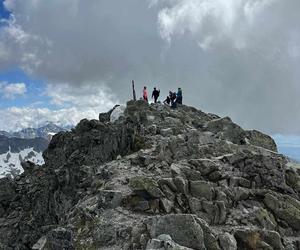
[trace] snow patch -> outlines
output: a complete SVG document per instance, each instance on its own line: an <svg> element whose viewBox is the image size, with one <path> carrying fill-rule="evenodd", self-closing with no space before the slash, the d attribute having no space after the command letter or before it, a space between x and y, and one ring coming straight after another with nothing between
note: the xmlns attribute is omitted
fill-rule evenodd
<svg viewBox="0 0 300 250"><path fill-rule="evenodd" d="M8 152L4 154L0 154L0 178L3 178L9 176L13 177L20 174L24 171L21 165L21 161L30 161L38 165L42 165L44 164L44 160L42 156L42 152L37 152L32 149L34 148L27 148L17 153L13 153L9 150Z"/></svg>
<svg viewBox="0 0 300 250"><path fill-rule="evenodd" d="M113 111L110 116L110 122L112 122L112 123L116 121L122 116L124 116L124 112L126 108L126 107L121 105L121 106L116 107Z"/></svg>

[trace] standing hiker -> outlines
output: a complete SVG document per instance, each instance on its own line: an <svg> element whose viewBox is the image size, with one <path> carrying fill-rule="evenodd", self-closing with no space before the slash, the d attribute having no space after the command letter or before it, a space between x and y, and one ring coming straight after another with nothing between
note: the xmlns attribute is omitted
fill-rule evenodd
<svg viewBox="0 0 300 250"><path fill-rule="evenodd" d="M176 93L174 92L169 91L169 95L171 100L171 108L177 108L176 95Z"/></svg>
<svg viewBox="0 0 300 250"><path fill-rule="evenodd" d="M143 93L143 100L147 102L148 102L148 99L147 88L148 87L144 86Z"/></svg>
<svg viewBox="0 0 300 250"><path fill-rule="evenodd" d="M157 103L157 100L160 94L160 90L157 90L155 86L154 89L152 93L152 98L154 98L154 103Z"/></svg>
<svg viewBox="0 0 300 250"><path fill-rule="evenodd" d="M180 88L178 88L177 96L176 100L177 104L182 104L182 98L183 100L182 95L182 89Z"/></svg>

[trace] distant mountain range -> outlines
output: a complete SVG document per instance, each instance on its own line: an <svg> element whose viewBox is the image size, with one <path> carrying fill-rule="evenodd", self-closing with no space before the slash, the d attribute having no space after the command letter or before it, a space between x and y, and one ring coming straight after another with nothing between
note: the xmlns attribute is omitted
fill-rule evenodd
<svg viewBox="0 0 300 250"><path fill-rule="evenodd" d="M36 128L26 128L16 132L14 132L0 131L0 135L10 138L16 137L14 138L31 139L40 137L45 139L50 140L53 135L59 132L68 130L72 127L61 127L51 122L47 122L46 124L40 127Z"/></svg>
<svg viewBox="0 0 300 250"><path fill-rule="evenodd" d="M23 172L21 164L22 161L26 161L28 160L40 165L44 164L44 160L42 156L43 151L47 148L52 136L59 132L69 130L71 127L66 127L62 128L53 123L49 122L48 123L38 128L28 128L15 132L0 131L0 178L8 176L13 177Z"/></svg>

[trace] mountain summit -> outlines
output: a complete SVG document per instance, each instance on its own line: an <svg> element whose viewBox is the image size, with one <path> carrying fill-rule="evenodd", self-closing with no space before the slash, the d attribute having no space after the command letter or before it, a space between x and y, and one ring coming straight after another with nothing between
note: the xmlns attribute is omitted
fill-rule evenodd
<svg viewBox="0 0 300 250"><path fill-rule="evenodd" d="M123 113L121 107L99 115L99 120L83 120L71 131L61 132L54 136L44 154L45 163L41 168L29 162L22 164L25 172L13 180L5 178L0 180L0 249L132 249L161 250L166 249L195 250L276 249L300 249L300 175L295 169L288 167L286 158L277 153L276 145L270 137L257 131L246 131L226 117L222 118L212 114L207 114L192 107L182 106L172 109L161 104L148 104L142 101L129 101Z"/></svg>

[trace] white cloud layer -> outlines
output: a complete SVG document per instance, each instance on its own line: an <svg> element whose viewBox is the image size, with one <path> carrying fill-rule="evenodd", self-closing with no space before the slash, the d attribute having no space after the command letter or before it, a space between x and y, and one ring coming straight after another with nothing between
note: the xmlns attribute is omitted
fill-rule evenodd
<svg viewBox="0 0 300 250"><path fill-rule="evenodd" d="M0 109L0 117L6 117L0 120L0 130L15 131L29 127L38 127L49 121L57 124L61 126L72 125L76 125L80 120L85 118L90 119L98 119L99 112L105 112L112 108L118 101L116 97L108 91L104 91L106 87L102 87L101 84L97 85L88 84L75 88L67 84L53 85L49 84L44 94L45 96L50 97L51 102L57 107L53 109L45 108L27 107L13 107L6 109Z"/></svg>
<svg viewBox="0 0 300 250"><path fill-rule="evenodd" d="M84 110L73 107L74 108L70 108L55 110L51 110L47 108L28 108L30 107L22 108L13 107L6 109L0 109L0 117L5 117L5 121L1 118L0 124L1 130L10 131L17 131L24 128L31 127L38 127L50 121L62 126L69 125L74 125L84 117L92 119L97 117L97 113L90 110Z"/></svg>
<svg viewBox="0 0 300 250"><path fill-rule="evenodd" d="M7 99L14 99L18 96L23 95L27 92L26 84L24 83L14 83L0 82L0 96Z"/></svg>
<svg viewBox="0 0 300 250"><path fill-rule="evenodd" d="M144 85L151 87L157 85L166 95L169 89L174 89L180 84L184 91L184 101L207 111L230 116L245 127L258 129L271 133L300 133L300 109L300 73L299 69L300 57L299 0L159 0L146 1L136 0L127 1L83 0L53 0L49 1L35 0L4 0L5 6L13 12L13 16L0 31L0 70L18 66L30 74L51 84L48 90L54 103L67 105L66 102L78 109L83 91L83 106L94 108L90 102L100 107L111 100L110 91L123 102L131 96L130 81L136 79L138 94ZM102 92L92 91L98 81L100 84ZM73 87L67 91L65 85Z"/></svg>
<svg viewBox="0 0 300 250"><path fill-rule="evenodd" d="M243 36L246 28L248 31L255 23L261 14L277 0L191 0L177 0L175 1L170 1L171 5L162 9L159 14L158 19L161 37L170 42L173 36L192 35L198 39L200 45L204 44L206 46L200 46L204 49L207 49L211 45L218 42L222 42L226 38L232 39L233 44L238 50L246 46L247 40Z"/></svg>

